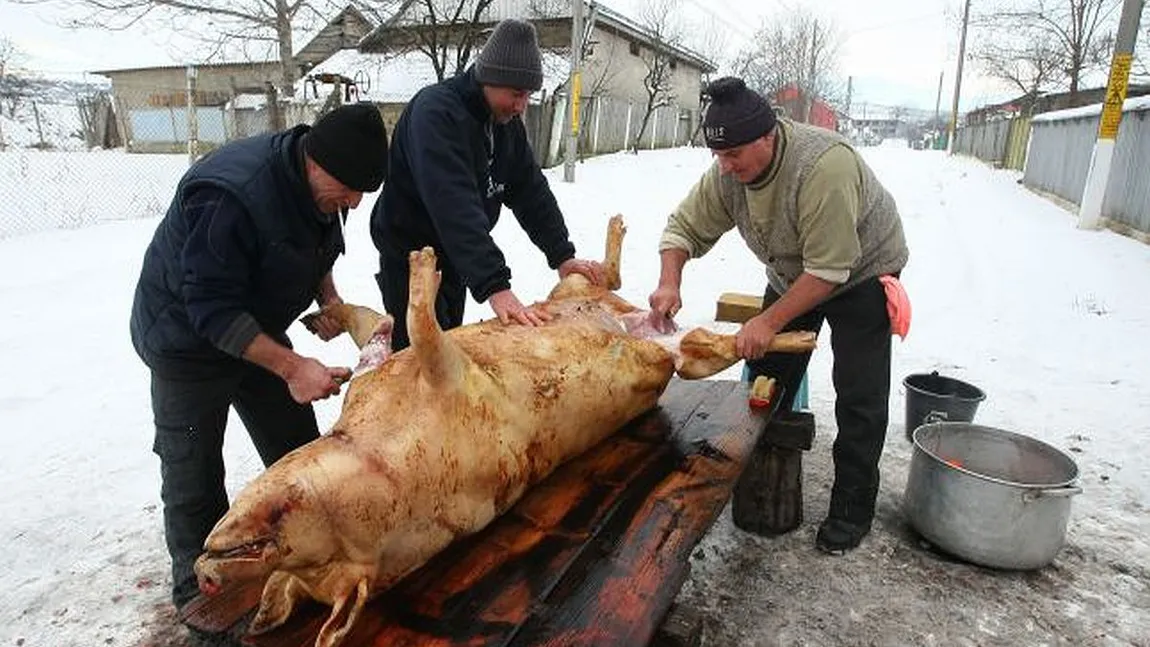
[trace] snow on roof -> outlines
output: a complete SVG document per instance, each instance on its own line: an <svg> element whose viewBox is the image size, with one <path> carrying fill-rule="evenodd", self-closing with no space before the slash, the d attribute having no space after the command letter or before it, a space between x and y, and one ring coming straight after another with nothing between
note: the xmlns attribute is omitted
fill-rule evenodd
<svg viewBox="0 0 1150 647"><path fill-rule="evenodd" d="M1100 115L1102 111L1103 103L1099 103L1086 106L1045 113L1036 116L1032 119L1032 123L1039 122L1062 121L1066 120L1087 118ZM1123 112L1150 110L1150 94L1144 96L1126 99L1123 106Z"/></svg>

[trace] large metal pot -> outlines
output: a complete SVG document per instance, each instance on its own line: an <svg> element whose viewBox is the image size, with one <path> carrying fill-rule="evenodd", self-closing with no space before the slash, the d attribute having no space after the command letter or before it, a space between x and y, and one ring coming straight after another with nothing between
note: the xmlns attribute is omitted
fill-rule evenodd
<svg viewBox="0 0 1150 647"><path fill-rule="evenodd" d="M922 425L913 434L914 449L904 499L904 508L912 525L923 537L949 553L978 564L1001 569L1035 569L1049 564L1064 544L1072 496L1082 491L1075 484L1079 473L1076 464L1067 455L1045 443L1026 436L989 427L960 422L941 422Z"/></svg>

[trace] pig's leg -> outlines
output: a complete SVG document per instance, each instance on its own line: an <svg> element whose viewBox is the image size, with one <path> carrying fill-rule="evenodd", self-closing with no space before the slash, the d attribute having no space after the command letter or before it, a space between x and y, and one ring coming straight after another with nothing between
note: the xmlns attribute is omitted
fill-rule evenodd
<svg viewBox="0 0 1150 647"><path fill-rule="evenodd" d="M676 370L680 377L687 379L695 379L707 377L734 365L741 359L736 350L736 336L718 334L702 328L695 328L679 338L676 365ZM817 338L816 333L802 331L776 333L768 346L768 352L798 353L812 352L816 346Z"/></svg>
<svg viewBox="0 0 1150 647"><path fill-rule="evenodd" d="M381 314L365 306L342 303L326 306L318 312L311 313L301 318L301 322L309 329L313 329L314 321L320 317L329 317L335 320L343 329L349 333L358 348L362 348L371 341L385 327L389 338L392 325L391 315Z"/></svg>
<svg viewBox="0 0 1150 647"><path fill-rule="evenodd" d="M361 578L348 590L340 593L333 602L333 606L330 616L321 628L316 640L315 647L335 647L343 641L357 620L363 609L369 597L370 587L367 578Z"/></svg>
<svg viewBox="0 0 1150 647"><path fill-rule="evenodd" d="M421 250L411 252L409 257L410 273L407 324L412 351L417 356L421 370L421 377L434 387L449 387L462 384L464 371L469 359L449 336L444 334L437 321L434 308L440 277L436 269L436 257L432 248L426 247Z"/></svg>
<svg viewBox="0 0 1150 647"><path fill-rule="evenodd" d="M621 253L623 238L626 232L626 228L621 215L617 214L610 219L607 233L604 263L607 280L607 288L612 291L621 289Z"/></svg>
<svg viewBox="0 0 1150 647"><path fill-rule="evenodd" d="M621 276L620 271L622 242L626 231L621 214L610 218L607 232L605 256L603 263L607 281L606 289L602 286L595 286L585 277L579 274L572 274L563 279L550 293L548 300L553 301L579 296L597 297L605 292L617 290L621 287ZM633 309L631 305L627 304L625 309Z"/></svg>
<svg viewBox="0 0 1150 647"><path fill-rule="evenodd" d="M275 628L281 625L287 620L298 603L311 598L300 580L294 576L284 571L274 571L268 579L263 590L260 606L256 615L249 625L248 634L257 635Z"/></svg>

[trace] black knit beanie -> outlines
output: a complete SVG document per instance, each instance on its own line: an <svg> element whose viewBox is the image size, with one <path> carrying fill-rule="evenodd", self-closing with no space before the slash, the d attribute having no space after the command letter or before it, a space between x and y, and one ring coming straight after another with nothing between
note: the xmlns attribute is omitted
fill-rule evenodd
<svg viewBox="0 0 1150 647"><path fill-rule="evenodd" d="M708 85L706 92L712 99L703 120L703 131L707 146L714 150L730 149L748 143L771 132L776 124L776 115L766 99L759 94L747 88L743 80L736 77L725 77L716 80Z"/></svg>
<svg viewBox="0 0 1150 647"><path fill-rule="evenodd" d="M362 192L375 192L386 177L388 143L386 129L379 111L373 104L361 102L341 106L322 116L309 131L304 142L305 153L329 174L351 189Z"/></svg>
<svg viewBox="0 0 1150 647"><path fill-rule="evenodd" d="M542 62L535 29L531 23L513 19L507 19L500 22L495 28L477 58L474 65L476 78L480 84L535 91L539 90L543 85Z"/></svg>

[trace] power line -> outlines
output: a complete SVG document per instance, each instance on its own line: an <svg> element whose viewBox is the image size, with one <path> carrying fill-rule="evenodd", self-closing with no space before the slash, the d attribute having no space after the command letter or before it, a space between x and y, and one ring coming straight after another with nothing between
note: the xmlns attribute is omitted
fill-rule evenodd
<svg viewBox="0 0 1150 647"><path fill-rule="evenodd" d="M704 5L698 0L686 0L691 4L700 10L704 12L738 33L745 38L749 39L753 37L753 33L746 30L745 25L741 25L715 12L713 8Z"/></svg>

